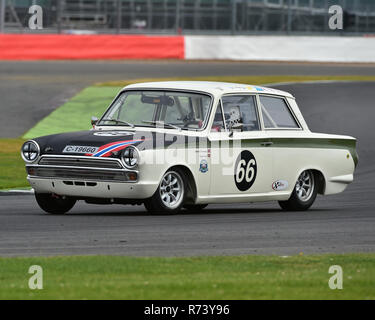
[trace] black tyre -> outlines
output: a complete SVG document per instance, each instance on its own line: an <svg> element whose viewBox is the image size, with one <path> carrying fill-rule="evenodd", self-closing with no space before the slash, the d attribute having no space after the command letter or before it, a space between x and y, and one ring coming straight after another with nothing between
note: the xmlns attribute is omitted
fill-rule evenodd
<svg viewBox="0 0 375 320"><path fill-rule="evenodd" d="M182 171L177 169L173 169L166 172L162 178L158 188L152 197L146 200L144 204L147 210L152 214L170 214L170 215L178 213L182 207L185 201L187 186L186 181L182 178L184 175Z"/></svg>
<svg viewBox="0 0 375 320"><path fill-rule="evenodd" d="M307 170L301 173L297 180L295 187L291 196L287 201L279 201L279 204L283 210L292 211L303 211L309 209L314 202L316 198L318 189L316 182L317 180L314 175L313 171Z"/></svg>
<svg viewBox="0 0 375 320"><path fill-rule="evenodd" d="M207 205L207 204L196 205L192 205L188 204L183 206L186 210L193 212L197 212L201 211L208 206Z"/></svg>
<svg viewBox="0 0 375 320"><path fill-rule="evenodd" d="M74 199L68 198L64 198L51 194L49 194L35 193L35 197L37 202L41 209L48 213L53 214L63 214L67 212L72 209L76 202L76 200Z"/></svg>

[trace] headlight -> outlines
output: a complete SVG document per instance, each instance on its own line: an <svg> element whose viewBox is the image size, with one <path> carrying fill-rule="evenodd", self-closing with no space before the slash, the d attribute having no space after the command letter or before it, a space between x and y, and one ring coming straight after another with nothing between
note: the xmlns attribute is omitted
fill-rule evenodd
<svg viewBox="0 0 375 320"><path fill-rule="evenodd" d="M29 163L33 162L37 159L40 154L40 150L39 146L35 141L31 140L24 143L21 149L21 155L24 161Z"/></svg>
<svg viewBox="0 0 375 320"><path fill-rule="evenodd" d="M132 146L128 146L122 153L121 158L123 163L128 169L132 169L136 167L138 165L139 159L139 154L138 150L134 147Z"/></svg>

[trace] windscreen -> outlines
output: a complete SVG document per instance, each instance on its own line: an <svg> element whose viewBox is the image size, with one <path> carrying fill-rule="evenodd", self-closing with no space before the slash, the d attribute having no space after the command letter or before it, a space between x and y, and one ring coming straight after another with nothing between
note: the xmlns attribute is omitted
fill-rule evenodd
<svg viewBox="0 0 375 320"><path fill-rule="evenodd" d="M162 125L168 128L195 129L201 129L204 125L210 109L211 101L211 97L203 94L175 91L125 91L119 95L112 105L102 118L98 125L118 125L153 126Z"/></svg>

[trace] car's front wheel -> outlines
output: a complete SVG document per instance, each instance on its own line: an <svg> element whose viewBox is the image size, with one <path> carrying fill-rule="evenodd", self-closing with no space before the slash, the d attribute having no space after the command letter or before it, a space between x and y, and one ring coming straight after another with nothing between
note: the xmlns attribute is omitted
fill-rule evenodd
<svg viewBox="0 0 375 320"><path fill-rule="evenodd" d="M72 209L76 202L76 200L71 198L65 198L52 194L39 193L35 193L35 197L37 202L41 209L48 213L53 214L63 214L67 212Z"/></svg>
<svg viewBox="0 0 375 320"><path fill-rule="evenodd" d="M148 211L153 214L176 214L180 210L184 203L186 194L187 186L185 181L182 177L184 173L177 169L173 169L166 172L162 178L158 188L152 197L146 200L144 203L145 206Z"/></svg>
<svg viewBox="0 0 375 320"><path fill-rule="evenodd" d="M300 175L297 180L295 187L290 198L286 201L279 201L279 205L280 205L282 209L290 211L303 211L309 209L314 202L316 198L318 190L313 170L304 170Z"/></svg>

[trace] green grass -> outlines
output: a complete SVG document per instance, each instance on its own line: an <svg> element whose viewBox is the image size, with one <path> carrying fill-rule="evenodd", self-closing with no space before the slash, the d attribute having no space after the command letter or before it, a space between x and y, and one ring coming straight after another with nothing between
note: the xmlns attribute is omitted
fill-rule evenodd
<svg viewBox="0 0 375 320"><path fill-rule="evenodd" d="M138 258L105 256L30 258L0 258L0 299L375 299L375 254L347 254L342 255L293 256L284 258L273 256L202 257L186 258ZM43 269L44 290L29 290L28 285L28 268L33 264L40 265ZM343 290L331 290L328 286L329 275L328 270L331 265L340 265L343 269Z"/></svg>
<svg viewBox="0 0 375 320"><path fill-rule="evenodd" d="M25 164L21 157L20 152L21 147L24 141L23 139L0 139L0 189L19 187L24 187L29 186L26 177Z"/></svg>

